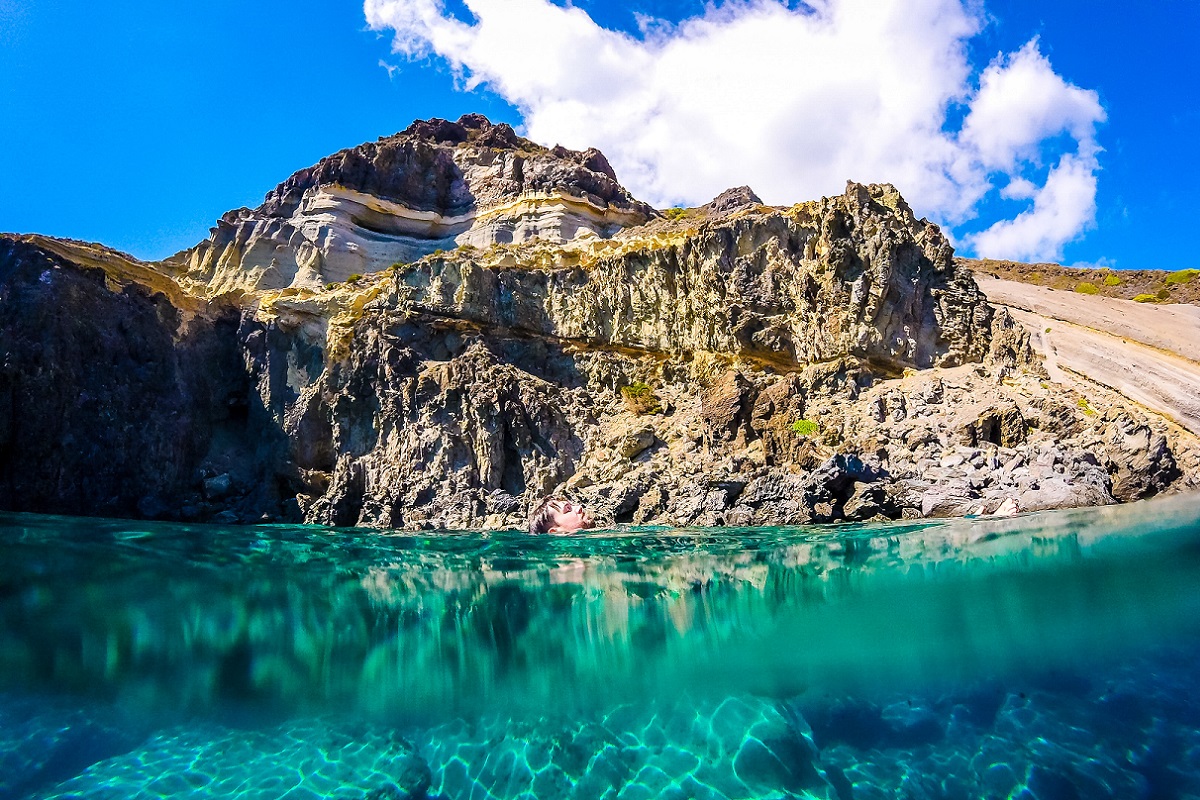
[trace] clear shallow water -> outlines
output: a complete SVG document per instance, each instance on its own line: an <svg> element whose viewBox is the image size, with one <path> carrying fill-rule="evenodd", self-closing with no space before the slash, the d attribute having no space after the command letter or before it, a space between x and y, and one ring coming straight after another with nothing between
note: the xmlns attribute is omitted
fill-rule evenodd
<svg viewBox="0 0 1200 800"><path fill-rule="evenodd" d="M1200 797L1200 496L1118 507L1026 515L1010 519L799 529L642 530L534 538L515 532L416 535L294 527L228 528L0 515L0 797L612 797L1035 798Z"/></svg>

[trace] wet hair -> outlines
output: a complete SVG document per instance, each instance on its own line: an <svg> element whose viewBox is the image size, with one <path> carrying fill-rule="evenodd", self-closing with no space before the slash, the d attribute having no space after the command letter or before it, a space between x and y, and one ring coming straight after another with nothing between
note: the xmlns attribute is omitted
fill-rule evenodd
<svg viewBox="0 0 1200 800"><path fill-rule="evenodd" d="M534 508L529 521L529 534L543 534L549 532L550 528L554 526L556 509L552 505L565 503L562 497L551 496L544 499Z"/></svg>

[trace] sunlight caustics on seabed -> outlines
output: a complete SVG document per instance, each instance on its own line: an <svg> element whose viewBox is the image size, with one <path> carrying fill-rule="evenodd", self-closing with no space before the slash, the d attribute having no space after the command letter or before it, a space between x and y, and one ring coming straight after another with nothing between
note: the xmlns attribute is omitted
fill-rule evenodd
<svg viewBox="0 0 1200 800"><path fill-rule="evenodd" d="M792 529L643 529L536 538L516 532L417 534L293 527L225 528L13 515L0 515L0 800L124 800L128 798L596 800L807 798L826 800L1057 800L1200 797L1200 592L1200 497L1179 497L1130 505L989 519Z"/></svg>

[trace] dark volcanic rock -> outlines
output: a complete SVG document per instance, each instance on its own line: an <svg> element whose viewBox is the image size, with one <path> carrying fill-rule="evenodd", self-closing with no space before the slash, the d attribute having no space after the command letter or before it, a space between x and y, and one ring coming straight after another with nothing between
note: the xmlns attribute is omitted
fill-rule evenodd
<svg viewBox="0 0 1200 800"><path fill-rule="evenodd" d="M571 476L583 447L572 426L570 399L557 387L506 364L479 341L472 344L440 368L419 373L389 367L436 348L441 338L413 326L400 326L391 337L363 325L363 346L332 370L325 391L334 398L328 413L338 422L331 430L331 452L337 452L329 491L314 500L307 516L342 525L478 527L490 512L488 498L497 490L513 495L542 496Z"/></svg>
<svg viewBox="0 0 1200 800"><path fill-rule="evenodd" d="M416 122L400 133L338 152L293 175L268 194L258 213L287 218L297 209L306 191L320 185L335 185L401 203L410 208L453 216L468 212L475 204L525 192L561 189L578 196L591 196L605 203L628 209L646 209L619 184L607 160L599 150L574 151L559 147L550 150L518 136L508 124L493 124L480 115L466 115L457 122L440 119ZM467 144L476 152L489 154L485 164L502 167L506 157L515 165L512 170L494 169L486 182L470 181L456 160L456 147Z"/></svg>
<svg viewBox="0 0 1200 800"><path fill-rule="evenodd" d="M701 209L711 214L721 214L742 208L761 205L762 201L748 185L725 190Z"/></svg>
<svg viewBox="0 0 1200 800"><path fill-rule="evenodd" d="M177 517L189 503L200 517L237 503L256 519L264 513L279 516L280 489L273 478L271 448L286 452L283 437L253 406L249 381L242 368L236 309L216 310L212 319L187 319L161 294L152 295L135 283L110 291L104 271L83 269L39 248L12 238L0 237L0 339L4 349L0 372L0 507L11 510L92 515ZM219 464L256 488L234 499L223 495L220 507L202 504L202 469L208 467L213 477Z"/></svg>

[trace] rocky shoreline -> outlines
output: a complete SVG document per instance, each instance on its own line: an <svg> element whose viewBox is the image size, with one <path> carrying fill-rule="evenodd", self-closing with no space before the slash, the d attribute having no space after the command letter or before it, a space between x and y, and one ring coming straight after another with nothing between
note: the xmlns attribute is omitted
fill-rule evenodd
<svg viewBox="0 0 1200 800"><path fill-rule="evenodd" d="M530 505L550 492L567 492L618 523L745 526L962 515L1015 497L1023 510L1123 502L1200 487L1200 446L1193 431L1076 372L1068 383L1047 371L1028 329L987 299L936 226L916 217L893 187L850 184L843 195L783 208L766 207L744 186L698 209L657 212L627 195L601 153L541 147L479 117L416 123L404 133L334 155L282 183L259 209L233 211L198 247L160 263L144 263L98 246L37 236L0 236L0 509L217 522L289 521L396 528L520 528Z"/></svg>

